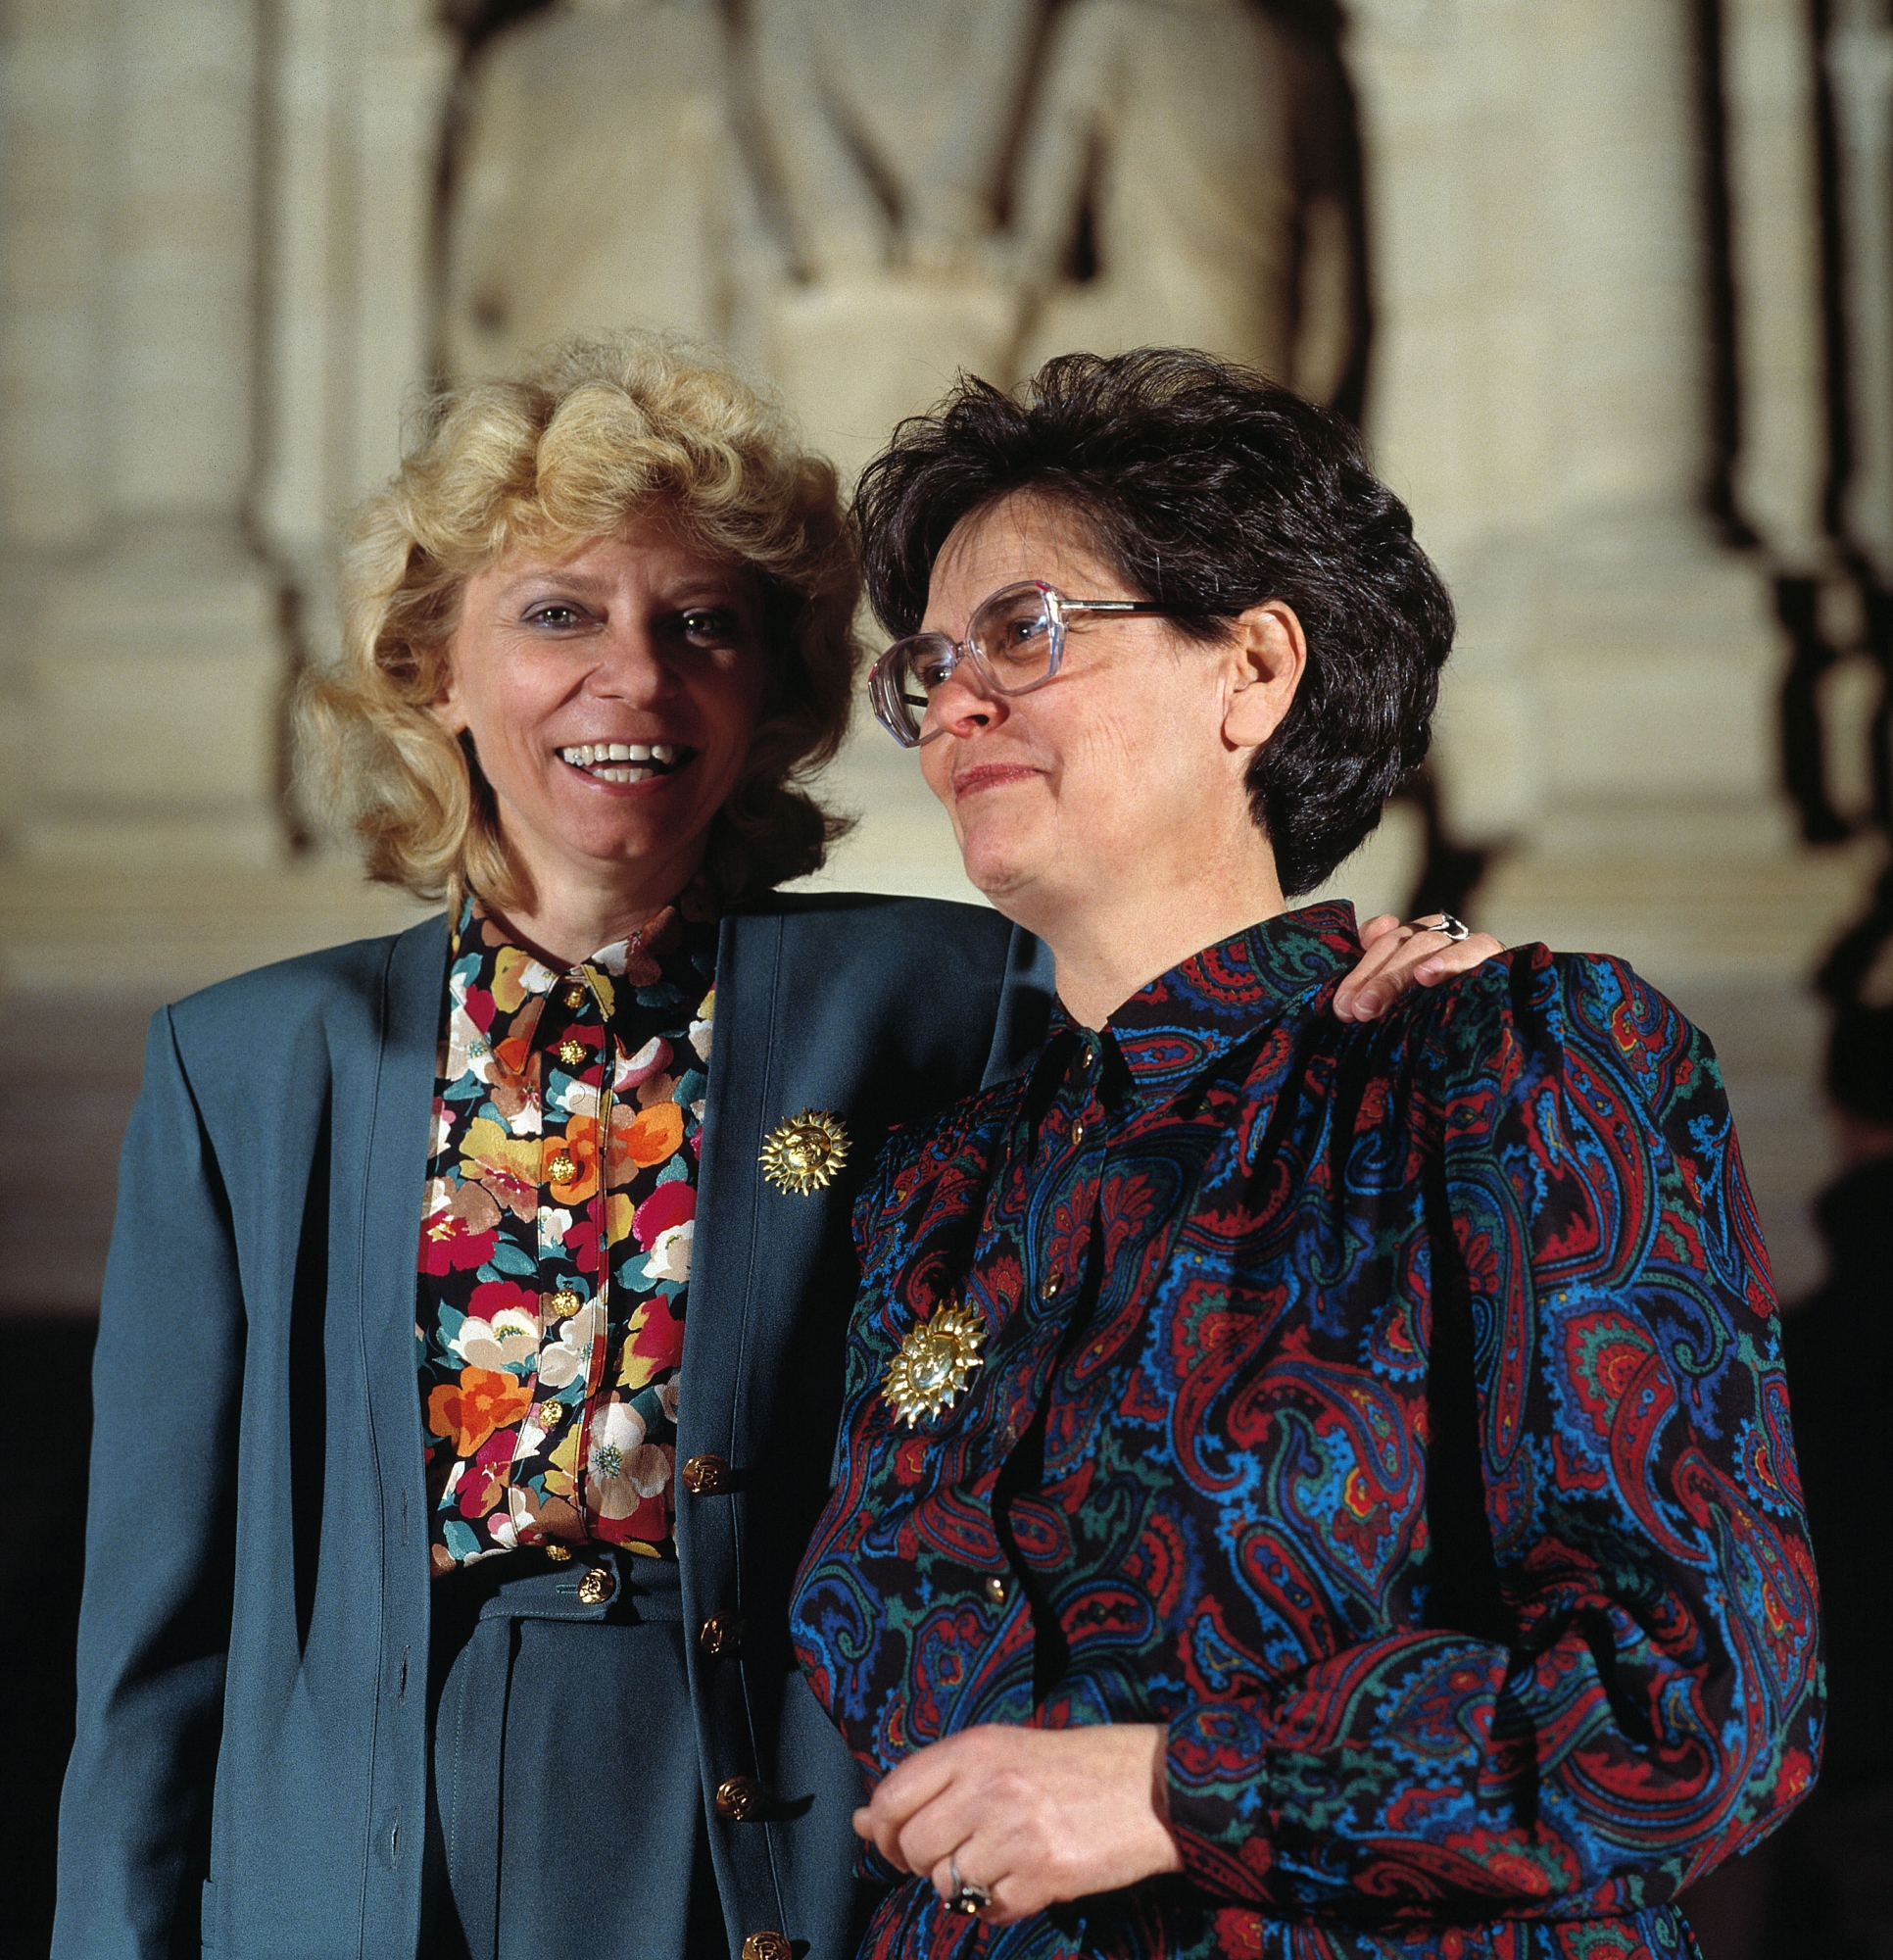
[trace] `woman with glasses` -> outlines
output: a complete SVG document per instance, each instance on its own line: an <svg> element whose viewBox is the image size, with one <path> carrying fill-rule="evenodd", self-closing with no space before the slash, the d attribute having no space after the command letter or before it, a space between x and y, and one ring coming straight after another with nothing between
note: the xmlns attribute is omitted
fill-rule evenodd
<svg viewBox="0 0 1893 1960"><path fill-rule="evenodd" d="M834 1491L801 1568L792 1613L801 1664L874 1788L855 1823L887 1892L863 1949L870 1956L1680 1955L1691 1949L1675 1894L1775 1824L1813 1779L1820 1735L1814 1581L1795 1479L1769 1274L1712 1050L1674 1008L1620 961L1521 948L1364 1027L1326 1011L1360 946L1345 904L1290 906L1355 846L1421 756L1454 621L1446 593L1346 426L1254 373L1187 353L1052 361L1015 400L971 381L869 466L857 500L872 599L900 638L874 669L875 708L950 814L973 882L1052 951L1058 991L1047 1039L1027 1067L894 1140L854 1211L861 1270Z"/></svg>

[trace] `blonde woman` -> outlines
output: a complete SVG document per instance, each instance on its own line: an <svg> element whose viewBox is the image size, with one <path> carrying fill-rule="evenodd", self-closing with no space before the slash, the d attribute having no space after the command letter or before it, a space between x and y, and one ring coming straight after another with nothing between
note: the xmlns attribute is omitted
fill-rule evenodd
<svg viewBox="0 0 1893 1960"><path fill-rule="evenodd" d="M849 1205L887 1132L1007 1071L1044 1031L1045 974L1035 943L984 908L871 897L785 898L774 887L818 865L838 827L803 785L842 740L852 691L857 579L832 474L742 382L702 355L631 338L559 349L534 373L443 396L392 487L364 511L348 566L347 658L306 699L307 723L380 878L446 903L425 925L244 975L159 1013L127 1145L102 1321L76 1742L63 1801L57 1953L71 1960L204 1951L301 1956L844 1956L861 1921L851 1851L857 1772L794 1668L787 1588L827 1491L854 1268ZM1389 993L1437 942L1389 931L1369 964Z"/></svg>

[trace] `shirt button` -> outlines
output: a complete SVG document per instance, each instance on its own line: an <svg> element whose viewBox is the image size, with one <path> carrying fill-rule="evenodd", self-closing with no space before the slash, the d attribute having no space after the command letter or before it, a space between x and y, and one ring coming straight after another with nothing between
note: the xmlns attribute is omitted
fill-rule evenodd
<svg viewBox="0 0 1893 1960"><path fill-rule="evenodd" d="M1086 1134L1086 1125L1081 1121L1073 1125L1071 1133L1071 1141L1074 1147L1081 1145Z"/></svg>
<svg viewBox="0 0 1893 1960"><path fill-rule="evenodd" d="M582 1303L580 1296L571 1288L561 1288L550 1297L549 1305L553 1313L560 1317L568 1317L578 1311Z"/></svg>
<svg viewBox="0 0 1893 1960"><path fill-rule="evenodd" d="M569 1562L573 1554L567 1546L558 1544L547 1544L544 1548L548 1559L556 1563Z"/></svg>
<svg viewBox="0 0 1893 1960"><path fill-rule="evenodd" d="M679 1477L687 1491L696 1495L717 1494L723 1492L729 1484L729 1465L720 1455L705 1452L686 1460Z"/></svg>
<svg viewBox="0 0 1893 1960"><path fill-rule="evenodd" d="M1041 1283L1040 1292L1042 1298L1048 1300L1056 1297L1060 1287L1060 1283L1056 1276L1048 1276Z"/></svg>
<svg viewBox="0 0 1893 1960"><path fill-rule="evenodd" d="M578 1168L575 1160L567 1152L560 1150L551 1160L546 1169L546 1174L550 1182L557 1184L568 1184L574 1180Z"/></svg>
<svg viewBox="0 0 1893 1960"><path fill-rule="evenodd" d="M537 1416L540 1426L548 1430L557 1427L566 1413L563 1403L556 1401L543 1401L538 1405Z"/></svg>
<svg viewBox="0 0 1893 1960"><path fill-rule="evenodd" d="M752 1777L735 1776L720 1783L715 1793L715 1807L720 1816L735 1821L745 1821L756 1815L762 1805L763 1793L760 1784Z"/></svg>
<svg viewBox="0 0 1893 1960"><path fill-rule="evenodd" d="M588 990L584 985L575 983L567 986L562 997L565 1006L570 1009L577 1009L583 1006L588 997Z"/></svg>
<svg viewBox="0 0 1893 1960"><path fill-rule="evenodd" d="M987 1596L994 1605L1003 1605L1006 1597L1006 1588L1003 1580L995 1576L986 1579L984 1589Z"/></svg>
<svg viewBox="0 0 1893 1960"><path fill-rule="evenodd" d="M590 1606L602 1605L610 1599L616 1589L616 1580L607 1568L591 1567L585 1572L578 1584L577 1594L580 1603Z"/></svg>
<svg viewBox="0 0 1893 1960"><path fill-rule="evenodd" d="M1015 1423L1008 1421L997 1432L996 1440L1001 1451L1010 1451L1019 1442L1019 1431Z"/></svg>
<svg viewBox="0 0 1893 1960"><path fill-rule="evenodd" d="M560 1061L567 1069L579 1066L586 1060L589 1051L584 1043L574 1038L566 1040L560 1044L557 1052Z"/></svg>
<svg viewBox="0 0 1893 1960"><path fill-rule="evenodd" d="M736 1653L740 1647L742 1624L740 1617L734 1613L725 1611L711 1614L703 1624L699 1634L700 1647L711 1657L724 1657Z"/></svg>
<svg viewBox="0 0 1893 1960"><path fill-rule="evenodd" d="M774 1930L761 1930L747 1936L741 1950L741 1960L793 1960L793 1947L786 1936Z"/></svg>

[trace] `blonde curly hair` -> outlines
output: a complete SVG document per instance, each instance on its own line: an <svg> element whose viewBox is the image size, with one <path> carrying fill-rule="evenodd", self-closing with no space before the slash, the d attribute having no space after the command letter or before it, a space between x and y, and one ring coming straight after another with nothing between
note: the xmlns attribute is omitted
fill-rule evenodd
<svg viewBox="0 0 1893 1960"><path fill-rule="evenodd" d="M393 482L358 512L343 567L344 651L340 662L307 676L296 709L307 778L325 811L364 842L369 877L456 906L469 890L503 910L522 900L499 831L496 801L473 753L429 711L448 686L449 647L466 579L515 547L556 554L656 512L693 547L755 569L763 584L767 675L761 710L742 776L712 823L704 869L720 903L731 906L819 866L848 822L825 810L803 786L836 753L847 731L859 654L851 625L861 590L832 465L804 451L790 420L709 351L675 336L629 333L558 342L516 378L478 381L437 393Z"/></svg>

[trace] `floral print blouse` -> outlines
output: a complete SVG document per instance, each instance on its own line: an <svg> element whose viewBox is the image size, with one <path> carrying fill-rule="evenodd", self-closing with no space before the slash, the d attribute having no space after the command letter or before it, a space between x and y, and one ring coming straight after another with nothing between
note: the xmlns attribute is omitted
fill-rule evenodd
<svg viewBox="0 0 1893 1960"><path fill-rule="evenodd" d="M518 1546L607 1543L664 1557L672 1548L674 1442L702 1118L712 1022L716 928L667 908L642 930L560 974L510 939L503 923L469 899L453 937L419 1246L416 1335L435 1573Z"/></svg>

